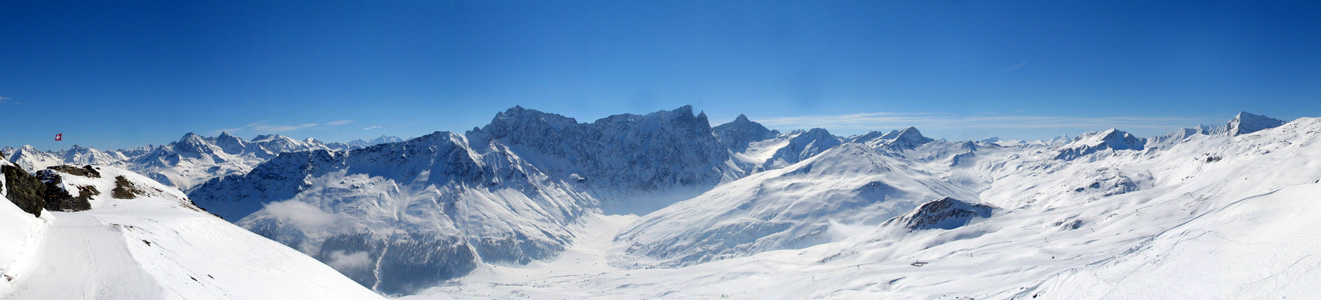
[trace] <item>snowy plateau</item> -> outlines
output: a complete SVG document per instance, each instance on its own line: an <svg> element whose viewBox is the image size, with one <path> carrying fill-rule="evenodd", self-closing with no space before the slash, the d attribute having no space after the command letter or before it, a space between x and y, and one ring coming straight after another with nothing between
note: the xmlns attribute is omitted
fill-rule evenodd
<svg viewBox="0 0 1321 300"><path fill-rule="evenodd" d="M29 147L7 148L0 209L0 299L19 299L449 299L1219 299L1314 298L1321 290L1321 202L1321 167L1321 119L1303 118L1289 122L1243 112L1221 125L1195 127L1145 139L1115 128L1047 141L951 141L927 138L915 127L843 137L821 129L773 131L744 116L713 128L704 114L687 107L641 115L623 114L588 122L518 106L496 114L491 123L463 133L439 132L407 140L387 138L338 144L263 135L249 142L225 133L211 138L190 134L170 145L110 151L80 148L48 153Z"/></svg>

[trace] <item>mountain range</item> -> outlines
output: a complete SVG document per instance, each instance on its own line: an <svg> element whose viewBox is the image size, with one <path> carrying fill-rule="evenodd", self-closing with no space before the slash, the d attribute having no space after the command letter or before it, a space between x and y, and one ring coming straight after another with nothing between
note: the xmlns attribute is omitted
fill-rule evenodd
<svg viewBox="0 0 1321 300"><path fill-rule="evenodd" d="M331 144L266 135L248 142L226 134L210 139L191 134L170 145L104 152L79 147L61 152L40 152L30 147L4 149L10 161L32 172L53 166L90 164L138 172L168 188L180 188L197 208L319 260L361 286L381 294L421 299L472 298L925 298L933 299L1122 298L1149 295L1178 298L1304 296L1317 291L1306 271L1321 264L1306 254L1320 245L1307 239L1320 213L1307 204L1321 185L1320 120L1308 118L1288 122L1244 112L1220 126L1199 126L1145 139L1115 128L1046 141L952 141L931 139L913 127L841 137L822 129L773 131L741 115L732 122L712 127L705 114L686 106L642 115L621 114L589 122L517 106L496 114L489 124L463 133L439 132L411 139ZM1217 267L1251 272L1209 272ZM1264 279L1273 285L1256 288Z"/></svg>

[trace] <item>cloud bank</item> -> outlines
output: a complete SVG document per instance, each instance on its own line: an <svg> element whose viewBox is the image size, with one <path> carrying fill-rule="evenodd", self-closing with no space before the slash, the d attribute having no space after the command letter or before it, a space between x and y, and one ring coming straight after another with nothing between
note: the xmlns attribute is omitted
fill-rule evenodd
<svg viewBox="0 0 1321 300"><path fill-rule="evenodd" d="M966 116L937 113L860 113L841 115L822 115L760 119L759 122L769 127L794 129L825 128L833 130L875 130L904 128L912 126L922 129L1023 129L1068 128L1090 129L1107 128L1128 128L1132 129L1153 128L1176 128L1185 127L1195 123L1194 119L1177 117L1081 117L1002 115L988 115Z"/></svg>
<svg viewBox="0 0 1321 300"><path fill-rule="evenodd" d="M322 123L308 123L292 125L270 124L263 122L254 122L241 127L216 130L216 135L220 132L238 133L243 132L266 133L276 133L285 132L303 129L331 127L346 125L355 122L354 120L338 120Z"/></svg>

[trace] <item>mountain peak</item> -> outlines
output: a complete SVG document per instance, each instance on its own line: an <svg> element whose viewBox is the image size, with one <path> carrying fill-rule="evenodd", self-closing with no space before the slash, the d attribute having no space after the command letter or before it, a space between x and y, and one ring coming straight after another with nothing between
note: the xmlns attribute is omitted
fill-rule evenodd
<svg viewBox="0 0 1321 300"><path fill-rule="evenodd" d="M1147 142L1147 140L1118 129L1112 128L1102 131L1098 131L1088 132L1080 135L1070 142L1064 145L1060 152L1056 155L1056 159L1061 159L1068 160L1090 154L1100 150L1110 149L1113 150L1144 150Z"/></svg>
<svg viewBox="0 0 1321 300"><path fill-rule="evenodd" d="M910 145L915 145L922 144L933 141L933 140L922 135L918 129L914 127L909 127L900 131L892 132L894 134L887 134L886 137L888 137L892 143L902 143Z"/></svg>
<svg viewBox="0 0 1321 300"><path fill-rule="evenodd" d="M202 137L194 132L188 132L181 138L181 142L182 141L193 139L201 139Z"/></svg>
<svg viewBox="0 0 1321 300"><path fill-rule="evenodd" d="M745 150L750 143L757 141L774 138L776 134L759 123L751 121L745 115L741 114L734 121L716 126L711 130L716 133L719 140L728 147L737 152Z"/></svg>
<svg viewBox="0 0 1321 300"><path fill-rule="evenodd" d="M1254 114L1246 112L1241 112L1228 122L1228 133L1231 135L1238 135L1251 133L1262 130L1282 126L1285 122L1281 120L1261 115Z"/></svg>

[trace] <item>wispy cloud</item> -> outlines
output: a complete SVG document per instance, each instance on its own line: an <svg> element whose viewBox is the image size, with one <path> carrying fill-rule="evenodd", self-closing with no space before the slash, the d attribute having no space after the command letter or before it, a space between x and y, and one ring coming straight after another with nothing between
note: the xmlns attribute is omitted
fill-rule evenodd
<svg viewBox="0 0 1321 300"><path fill-rule="evenodd" d="M967 116L939 113L859 113L842 115L824 115L771 118L758 121L769 127L800 129L813 128L823 128L848 131L894 129L912 126L922 129L1030 129L1053 128L1078 128L1087 129L1120 128L1138 129L1149 128L1177 128L1197 123L1194 119L1177 117L1078 117L1011 115L981 115Z"/></svg>
<svg viewBox="0 0 1321 300"><path fill-rule="evenodd" d="M363 128L363 130L370 130L379 129L383 127L381 126L380 126L375 125L371 126Z"/></svg>
<svg viewBox="0 0 1321 300"><path fill-rule="evenodd" d="M346 125L354 122L354 120L338 120L322 123L310 123L287 125L289 124L268 124L264 122L254 122L241 127L221 129L215 131L215 133L224 132L234 133L243 132L270 133L274 133L285 132L303 129L339 126Z"/></svg>
<svg viewBox="0 0 1321 300"><path fill-rule="evenodd" d="M0 105L29 105L26 103L13 101L13 98L9 97L0 96Z"/></svg>
<svg viewBox="0 0 1321 300"><path fill-rule="evenodd" d="M1018 69L1026 66L1026 62L1021 62L1018 64L1014 65L1004 68L1004 71L1010 71Z"/></svg>

